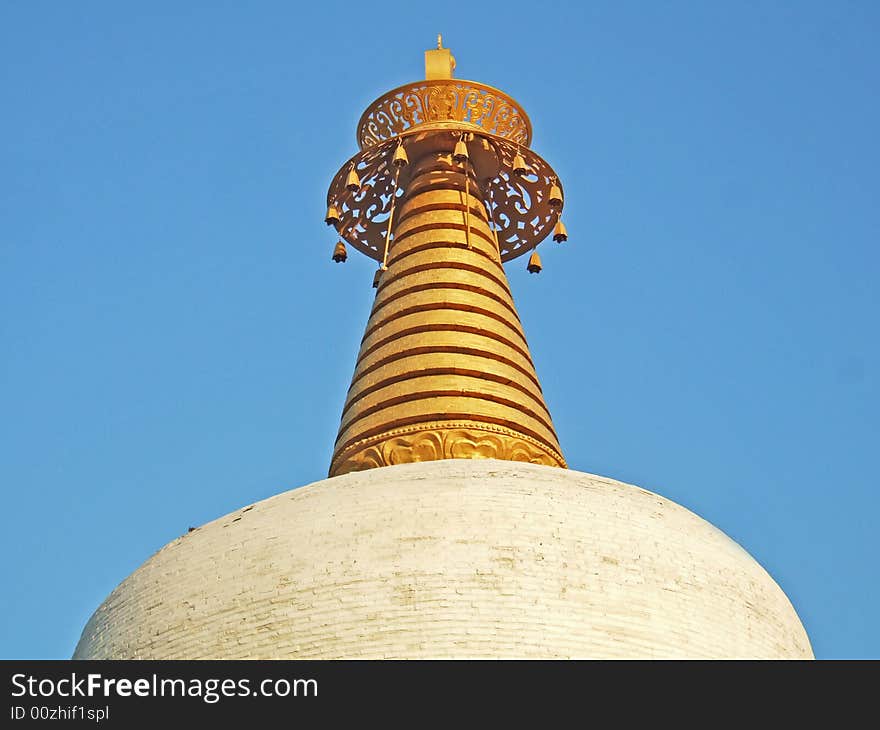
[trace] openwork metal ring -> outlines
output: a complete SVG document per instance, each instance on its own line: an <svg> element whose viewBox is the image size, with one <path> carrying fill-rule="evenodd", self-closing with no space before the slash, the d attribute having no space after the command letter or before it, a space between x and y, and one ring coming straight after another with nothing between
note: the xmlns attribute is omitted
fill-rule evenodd
<svg viewBox="0 0 880 730"><path fill-rule="evenodd" d="M506 139L525 147L530 144L532 133L531 124L526 113L513 99L497 89L477 82L454 79L444 79L416 82L399 87L381 96L369 106L359 120L357 131L357 142L363 150L415 129L431 126L441 127L451 123Z"/></svg>
<svg viewBox="0 0 880 730"><path fill-rule="evenodd" d="M502 261L509 261L531 250L549 235L563 206L552 207L548 200L551 187L555 184L562 187L553 168L536 153L500 137L481 134L492 146L498 159L498 169L492 177L479 181L479 194L490 208L492 222L498 238ZM395 169L391 162L399 140L391 139L366 148L342 165L331 183L327 198L328 206L335 206L339 213L339 222L336 227L341 238L357 250L375 260L382 262L392 197L405 195L406 182L395 185ZM360 179L360 188L352 193L346 187L346 180L352 164ZM513 174L513 160L518 153L524 158L528 171L523 177Z"/></svg>

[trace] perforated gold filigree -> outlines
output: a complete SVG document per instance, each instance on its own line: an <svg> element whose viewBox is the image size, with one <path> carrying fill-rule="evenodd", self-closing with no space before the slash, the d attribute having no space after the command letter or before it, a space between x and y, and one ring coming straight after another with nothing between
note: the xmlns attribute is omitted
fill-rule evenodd
<svg viewBox="0 0 880 730"><path fill-rule="evenodd" d="M407 84L385 94L371 104L361 117L357 131L357 140L363 150L425 125L442 125L452 122L458 127L469 128L509 140L522 146L528 146L531 139L531 124L524 110L511 98L497 89L473 81L446 79Z"/></svg>
<svg viewBox="0 0 880 730"><path fill-rule="evenodd" d="M488 139L498 163L493 176L479 182L479 190L475 191L492 210L492 219L498 238L502 261L507 262L531 250L549 235L560 211L549 206L548 195L553 182L562 187L552 167L533 151L520 148L501 138ZM340 214L340 222L337 227L341 237L360 252L378 261L382 261L392 197L406 195L406 177L402 175L399 185L395 188L395 170L391 161L397 142L393 140L365 150L347 161L334 177L328 192L327 203L336 207ZM528 174L520 178L512 173L513 158L519 151L529 168ZM346 190L346 177L353 164L362 184L356 192Z"/></svg>

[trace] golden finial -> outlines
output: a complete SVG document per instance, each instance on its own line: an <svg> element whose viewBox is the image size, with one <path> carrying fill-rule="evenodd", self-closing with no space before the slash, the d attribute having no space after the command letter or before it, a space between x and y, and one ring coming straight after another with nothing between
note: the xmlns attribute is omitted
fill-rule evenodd
<svg viewBox="0 0 880 730"><path fill-rule="evenodd" d="M437 49L440 50L443 48L442 45L442 34L438 33L437 38Z"/></svg>

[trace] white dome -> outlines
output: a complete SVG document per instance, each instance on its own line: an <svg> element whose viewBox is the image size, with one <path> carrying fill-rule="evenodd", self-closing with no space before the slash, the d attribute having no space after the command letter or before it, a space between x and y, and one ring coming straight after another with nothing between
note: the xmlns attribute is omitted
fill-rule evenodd
<svg viewBox="0 0 880 730"><path fill-rule="evenodd" d="M73 658L189 658L680 657L812 658L809 640L790 602L769 575L735 542L688 510L638 487L570 470L497 460L445 460L373 469L333 478L280 494L216 520L166 545L116 588L88 621Z"/></svg>

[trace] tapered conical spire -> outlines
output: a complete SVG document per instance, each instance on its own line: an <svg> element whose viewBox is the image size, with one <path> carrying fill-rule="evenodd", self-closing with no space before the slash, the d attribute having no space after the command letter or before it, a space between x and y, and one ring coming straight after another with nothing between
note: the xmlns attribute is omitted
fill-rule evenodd
<svg viewBox="0 0 880 730"><path fill-rule="evenodd" d="M395 90L376 101L362 117L358 132L363 150L341 168L329 190L328 205L338 211L337 230L353 247L382 262L375 281L376 296L355 367L331 461L330 475L408 462L453 458L495 458L565 467L565 463L501 262L531 251L552 230L561 208L561 189L554 170L528 148L532 130L526 115L511 98L489 87L450 78L455 64L447 48L426 52L426 81Z"/></svg>

